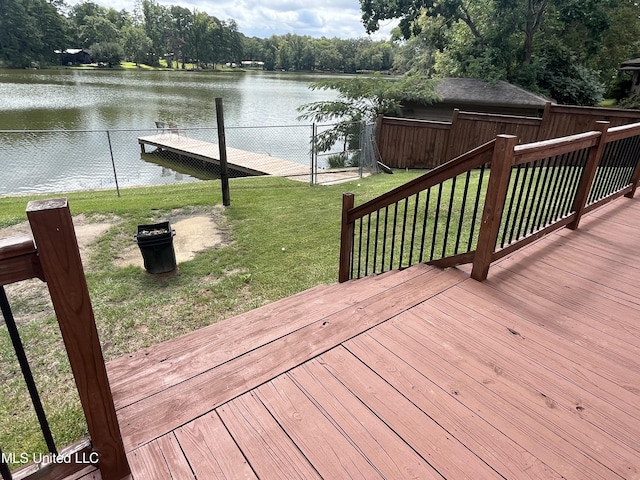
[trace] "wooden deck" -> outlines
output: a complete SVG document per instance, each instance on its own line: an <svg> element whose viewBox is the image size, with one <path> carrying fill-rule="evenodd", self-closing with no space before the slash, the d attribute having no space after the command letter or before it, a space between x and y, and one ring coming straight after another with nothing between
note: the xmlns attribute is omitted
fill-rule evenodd
<svg viewBox="0 0 640 480"><path fill-rule="evenodd" d="M298 181L309 182L311 173L310 166L274 157L267 154L253 152L227 147L227 155L229 168L248 175L268 175L279 176ZM220 157L218 144L195 139L173 133L163 132L163 133L137 138L144 154L146 145L171 152L190 158L219 165ZM334 184L356 179L359 175L358 168L319 170L316 183L325 184Z"/></svg>
<svg viewBox="0 0 640 480"><path fill-rule="evenodd" d="M469 478L640 479L640 199L620 199L585 217L578 231L561 230L496 263L485 283L476 282L460 269L443 271L424 265L338 285L321 286L109 363L108 370L126 449L135 479L298 478L352 479Z"/></svg>

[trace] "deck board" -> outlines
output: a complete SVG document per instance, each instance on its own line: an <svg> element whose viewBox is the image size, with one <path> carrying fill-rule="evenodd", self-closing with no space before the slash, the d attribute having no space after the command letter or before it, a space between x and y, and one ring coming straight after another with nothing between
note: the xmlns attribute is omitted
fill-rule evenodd
<svg viewBox="0 0 640 480"><path fill-rule="evenodd" d="M322 478L291 439L281 427L254 392L249 392L218 408L217 412L227 427L230 433L243 452L259 478L265 478L277 480L309 479L309 480Z"/></svg>
<svg viewBox="0 0 640 480"><path fill-rule="evenodd" d="M578 231L560 230L496 262L483 284L468 278L468 268L440 270L422 265L340 285L322 286L112 362L108 369L117 402L119 421L135 478L209 478L416 478L599 479L640 479L640 251L635 233L640 226L640 199L620 199L584 216Z"/></svg>

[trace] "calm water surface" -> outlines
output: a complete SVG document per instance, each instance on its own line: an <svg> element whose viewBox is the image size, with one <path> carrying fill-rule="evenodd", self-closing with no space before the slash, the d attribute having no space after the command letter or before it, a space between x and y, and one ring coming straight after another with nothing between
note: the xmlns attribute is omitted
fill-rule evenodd
<svg viewBox="0 0 640 480"><path fill-rule="evenodd" d="M57 71L20 71L0 70L0 165L3 170L0 195L34 192L51 192L81 189L115 187L114 166L120 187L136 185L194 181L193 177L168 167L154 164L152 158L140 154L137 137L153 133L156 121L174 122L186 129L188 136L198 136L216 143L215 97L223 98L227 146L262 152L307 164L309 160L310 123L297 121L299 105L334 98L335 92L312 91L307 87L318 76L284 73L244 72L217 74L193 72L61 70ZM48 132L23 133L15 130L44 130ZM209 126L213 130L199 130Z"/></svg>

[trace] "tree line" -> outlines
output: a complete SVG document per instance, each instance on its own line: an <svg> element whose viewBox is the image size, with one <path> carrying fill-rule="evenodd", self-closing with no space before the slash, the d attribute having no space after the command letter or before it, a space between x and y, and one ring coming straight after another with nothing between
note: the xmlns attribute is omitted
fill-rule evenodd
<svg viewBox="0 0 640 480"><path fill-rule="evenodd" d="M504 80L548 95L560 103L594 105L605 95L617 97L623 95L628 78L619 74L620 62L640 56L640 4L635 0L384 0L360 0L363 24L368 32L376 31L381 20L400 19L397 37L400 47L396 57L396 66L400 71L415 72L432 77L474 77L491 81Z"/></svg>
<svg viewBox="0 0 640 480"><path fill-rule="evenodd" d="M640 56L640 4L635 0L384 0L360 0L363 23L368 32L376 31L381 20L399 19L400 23L389 42L367 39L315 38L293 34L275 35L265 39L244 36L233 19L221 20L204 12L173 5L165 7L154 0L137 0L132 12L103 7L88 1L70 7L61 0L0 0L0 67L23 67L54 65L61 61L54 51L72 47L90 49L94 60L112 64L124 60L155 66L206 68L253 59L267 70L324 71L351 73L359 71L390 71L401 74L419 74L428 78L455 77L475 77L492 82L503 80L546 95L563 104L596 105L604 95L621 98L629 85L629 78L619 73L620 62Z"/></svg>
<svg viewBox="0 0 640 480"><path fill-rule="evenodd" d="M0 0L0 62L0 66L18 68L53 65L61 63L56 51L63 51L68 48L81 48L90 50L94 61L116 64L123 60L150 65L184 68L188 63L202 69L228 63L240 64L243 60L260 62L266 70L315 70L352 73L361 70L388 70L392 67L394 45L390 42L361 39L316 38L292 34L272 36L266 39L244 36L233 19L221 20L204 12L175 5L164 6L153 0L138 1L132 12L103 7L93 2L87 1L69 7L61 0Z"/></svg>

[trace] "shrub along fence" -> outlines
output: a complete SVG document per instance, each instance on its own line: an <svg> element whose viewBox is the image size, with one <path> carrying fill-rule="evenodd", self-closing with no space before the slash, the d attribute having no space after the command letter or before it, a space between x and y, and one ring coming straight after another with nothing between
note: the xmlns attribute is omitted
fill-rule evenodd
<svg viewBox="0 0 640 480"><path fill-rule="evenodd" d="M500 134L516 135L521 143L529 143L581 133L591 129L595 121L601 120L609 122L611 126L616 126L640 122L640 111L556 105L547 103L542 118L463 112L456 110L451 122L441 122L384 117L378 119L376 141L383 163L393 168L434 168L493 139Z"/></svg>

